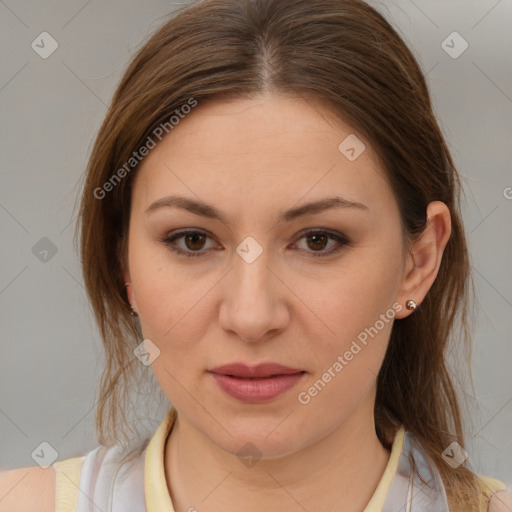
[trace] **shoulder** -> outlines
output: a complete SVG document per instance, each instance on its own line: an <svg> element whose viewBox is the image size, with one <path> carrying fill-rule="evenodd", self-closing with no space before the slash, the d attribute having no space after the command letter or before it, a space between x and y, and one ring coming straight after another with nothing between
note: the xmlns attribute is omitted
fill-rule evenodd
<svg viewBox="0 0 512 512"><path fill-rule="evenodd" d="M510 512L512 509L512 493L502 481L486 476L478 475L479 484L482 490L483 500L481 510L485 512Z"/></svg>
<svg viewBox="0 0 512 512"><path fill-rule="evenodd" d="M51 467L46 469L36 466L34 467L26 467L0 472L0 512L54 512L55 508L55 489L56 477L55 470Z"/></svg>
<svg viewBox="0 0 512 512"><path fill-rule="evenodd" d="M149 440L144 438L143 442L133 445L131 450L116 445L109 447L101 445L83 455L70 458L55 462L48 468L35 467L25 467L7 471L0 471L0 512L68 512L76 509L80 491L83 487L108 497L110 490L111 481L121 473L125 476L131 471L135 471L137 478L144 471L145 449ZM128 488L131 481L128 478ZM127 489L128 495L132 489Z"/></svg>

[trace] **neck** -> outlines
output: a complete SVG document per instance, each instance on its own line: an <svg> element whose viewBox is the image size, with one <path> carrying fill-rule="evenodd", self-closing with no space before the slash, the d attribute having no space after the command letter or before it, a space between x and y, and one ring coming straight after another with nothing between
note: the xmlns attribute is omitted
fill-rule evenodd
<svg viewBox="0 0 512 512"><path fill-rule="evenodd" d="M260 512L264 510L282 510L302 512L313 510L342 510L346 512L361 512L366 507L382 476L389 457L389 451L382 446L375 432L373 413L373 401L362 408L327 436L304 449L277 459L261 459L251 467L244 466L236 454L227 453L178 415L175 423L166 443L164 461L167 483L175 512L186 512L198 510L202 512L230 512L239 511L241 502L246 512Z"/></svg>

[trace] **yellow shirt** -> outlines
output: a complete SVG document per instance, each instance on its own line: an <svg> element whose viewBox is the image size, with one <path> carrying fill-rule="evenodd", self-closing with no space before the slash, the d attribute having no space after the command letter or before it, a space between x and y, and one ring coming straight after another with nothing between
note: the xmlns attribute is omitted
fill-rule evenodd
<svg viewBox="0 0 512 512"><path fill-rule="evenodd" d="M147 512L175 512L171 501L166 482L164 466L164 448L166 439L174 423L176 416L176 410L172 406L169 411L157 429L147 445L144 463L144 492ZM56 474L56 512L71 512L76 510L79 491L81 467L85 456L81 456L58 461L53 464ZM397 432L392 445L390 457L380 481L370 501L363 512L381 512L392 479L395 474L402 447L405 432L402 426ZM505 484L498 480L492 478L480 476L480 482L483 488L488 489L490 493L506 488ZM486 512L488 506L483 502L481 511Z"/></svg>

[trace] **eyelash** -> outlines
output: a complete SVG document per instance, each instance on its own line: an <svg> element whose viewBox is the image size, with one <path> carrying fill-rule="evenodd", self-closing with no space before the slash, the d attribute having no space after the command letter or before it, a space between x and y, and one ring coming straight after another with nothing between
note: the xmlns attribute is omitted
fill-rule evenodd
<svg viewBox="0 0 512 512"><path fill-rule="evenodd" d="M197 230L189 230L180 232L168 237L161 239L160 242L164 243L169 249L178 254L187 258L196 257L202 257L206 251L185 251L173 245L174 241L184 237L185 236L191 234L200 234L209 237L208 233ZM326 257L338 252L346 245L350 244L350 240L343 234L337 234L322 230L310 230L301 235L298 240L302 239L309 235L326 235L337 242L341 245L324 252L306 251L311 252L312 257Z"/></svg>

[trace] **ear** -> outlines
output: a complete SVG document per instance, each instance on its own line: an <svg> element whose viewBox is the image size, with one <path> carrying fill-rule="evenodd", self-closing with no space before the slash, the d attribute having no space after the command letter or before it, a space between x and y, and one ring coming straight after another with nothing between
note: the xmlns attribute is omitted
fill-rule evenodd
<svg viewBox="0 0 512 512"><path fill-rule="evenodd" d="M430 202L427 208L427 221L424 231L417 240L413 242L412 250L407 257L405 266L403 280L396 301L405 306L406 302L412 298L419 307L435 280L439 270L444 250L451 234L451 217L448 207L441 201ZM404 307L394 315L399 319L406 317L413 312Z"/></svg>
<svg viewBox="0 0 512 512"><path fill-rule="evenodd" d="M123 236L118 240L117 246L118 256L120 263L121 269L121 273L126 290L128 300L133 309L137 311L137 307L131 283L131 278L128 266L127 257L126 253L128 248L125 245L125 240Z"/></svg>
<svg viewBox="0 0 512 512"><path fill-rule="evenodd" d="M127 295L129 302L136 311L137 307L135 299L131 282L131 279L129 271L127 268L123 268L122 273L125 285Z"/></svg>

